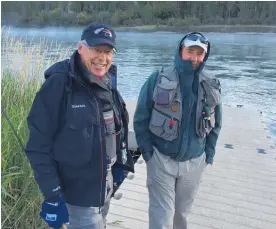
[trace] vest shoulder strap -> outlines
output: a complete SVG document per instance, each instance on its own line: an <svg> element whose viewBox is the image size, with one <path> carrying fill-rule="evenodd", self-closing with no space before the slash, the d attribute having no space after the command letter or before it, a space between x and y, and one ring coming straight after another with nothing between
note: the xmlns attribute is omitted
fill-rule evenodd
<svg viewBox="0 0 276 229"><path fill-rule="evenodd" d="M162 67L159 71L159 74L157 78L157 82L160 82L162 76L163 77L164 77L171 81L178 81L178 75L174 67L170 66L166 67Z"/></svg>
<svg viewBox="0 0 276 229"><path fill-rule="evenodd" d="M216 78L216 77L208 75L203 71L200 73L200 85L202 81L206 81L210 83L212 85L219 90L220 94L221 92L221 85L219 79Z"/></svg>

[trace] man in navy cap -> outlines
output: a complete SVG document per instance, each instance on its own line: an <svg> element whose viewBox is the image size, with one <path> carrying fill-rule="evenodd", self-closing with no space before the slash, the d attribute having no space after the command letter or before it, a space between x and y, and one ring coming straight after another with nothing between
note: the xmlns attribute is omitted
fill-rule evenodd
<svg viewBox="0 0 276 229"><path fill-rule="evenodd" d="M42 204L40 215L49 226L56 229L61 228L66 222L68 229L105 229L105 218L108 210L113 187L112 166L122 164L121 153L127 150L128 116L124 101L112 83L112 76L109 72L112 67L112 60L116 50L116 36L113 30L105 24L90 24L82 33L77 49L69 59L56 63L44 72L46 80L38 92L34 101L28 117L28 122L30 134L26 149L27 155L34 170L35 178L45 198ZM130 156L128 161L123 163L132 164Z"/></svg>

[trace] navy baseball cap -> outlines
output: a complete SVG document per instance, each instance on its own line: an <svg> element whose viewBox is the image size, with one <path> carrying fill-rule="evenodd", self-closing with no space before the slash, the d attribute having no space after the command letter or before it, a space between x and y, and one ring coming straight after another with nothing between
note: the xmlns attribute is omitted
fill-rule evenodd
<svg viewBox="0 0 276 229"><path fill-rule="evenodd" d="M115 32L108 26L104 24L90 24L84 29L81 36L81 40L85 40L88 45L91 46L95 46L101 44L107 44L111 46L115 49L116 49L116 41L115 43L116 36Z"/></svg>

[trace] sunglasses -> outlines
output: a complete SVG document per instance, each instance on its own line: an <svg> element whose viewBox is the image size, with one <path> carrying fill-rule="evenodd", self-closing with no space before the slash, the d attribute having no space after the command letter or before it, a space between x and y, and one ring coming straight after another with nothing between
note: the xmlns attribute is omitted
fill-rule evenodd
<svg viewBox="0 0 276 229"><path fill-rule="evenodd" d="M191 33L187 35L185 39L193 41L197 41L198 40L203 44L207 45L209 43L208 39L201 34L199 33Z"/></svg>

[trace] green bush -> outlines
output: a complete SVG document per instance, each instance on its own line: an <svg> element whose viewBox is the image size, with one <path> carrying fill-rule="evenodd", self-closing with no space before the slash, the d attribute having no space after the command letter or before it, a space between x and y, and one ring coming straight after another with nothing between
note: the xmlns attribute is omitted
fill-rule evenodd
<svg viewBox="0 0 276 229"><path fill-rule="evenodd" d="M99 13L95 13L96 15L95 20L96 22L101 23L110 24L111 22L111 16L112 14L110 12L106 11L100 11Z"/></svg>
<svg viewBox="0 0 276 229"><path fill-rule="evenodd" d="M140 11L141 19L143 24L145 25L149 24L153 24L154 17L153 12L153 10L151 6L145 6L141 8Z"/></svg>
<svg viewBox="0 0 276 229"><path fill-rule="evenodd" d="M166 25L171 26L178 27L182 27L180 26L186 25L186 21L180 18L169 18L166 23Z"/></svg>
<svg viewBox="0 0 276 229"><path fill-rule="evenodd" d="M44 10L38 13L38 19L42 21L44 23L48 23L49 21L49 14L48 16L47 12L45 12Z"/></svg>
<svg viewBox="0 0 276 229"><path fill-rule="evenodd" d="M76 23L79 25L87 25L93 21L94 18L95 20L95 15L88 15L87 13L83 12L77 14L77 18Z"/></svg>
<svg viewBox="0 0 276 229"><path fill-rule="evenodd" d="M76 20L77 14L71 11L72 12L67 13L63 15L63 21L62 25L67 26L72 26L76 24L75 22Z"/></svg>
<svg viewBox="0 0 276 229"><path fill-rule="evenodd" d="M50 11L48 14L49 21L51 25L56 26L57 26L62 24L62 20L61 16L63 11L61 8L57 8L55 9Z"/></svg>
<svg viewBox="0 0 276 229"><path fill-rule="evenodd" d="M199 19L195 17L185 17L183 20L183 25L192 26L201 25L200 19Z"/></svg>
<svg viewBox="0 0 276 229"><path fill-rule="evenodd" d="M175 3L176 2L164 2L164 4L154 4L153 2L153 13L154 17L162 19L162 20L180 16L179 9Z"/></svg>
<svg viewBox="0 0 276 229"><path fill-rule="evenodd" d="M135 19L128 19L123 22L124 25L127 26L142 26L143 25L142 20L143 19L137 18Z"/></svg>

